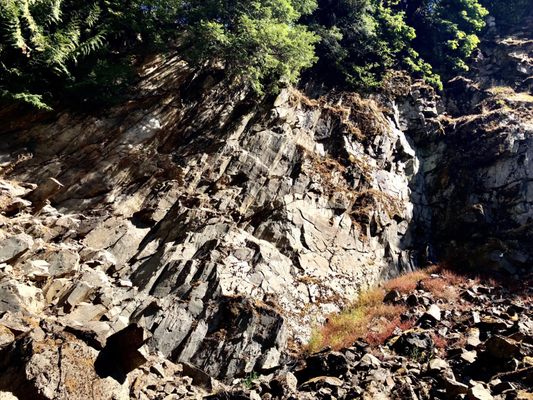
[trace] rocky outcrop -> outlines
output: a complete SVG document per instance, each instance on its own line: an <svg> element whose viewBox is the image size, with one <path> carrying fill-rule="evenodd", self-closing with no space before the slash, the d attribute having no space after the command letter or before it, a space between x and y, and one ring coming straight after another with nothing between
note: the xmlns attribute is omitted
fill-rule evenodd
<svg viewBox="0 0 533 400"><path fill-rule="evenodd" d="M71 372L89 377L99 391L133 398L201 395L178 385L150 388L151 393L142 393L139 374L154 383L164 374L159 367L148 367L150 359L173 370L168 379L190 375L209 390L218 385L211 377L224 381L283 369L292 352L307 342L312 326L348 304L362 290L386 278L435 260L447 260L520 274L527 271L533 255L528 247L533 199L531 192L531 56L530 30L487 42L474 75L453 80L442 103L428 85L395 77L385 92L368 99L349 93L336 93L320 99L309 99L295 89L284 89L277 97L257 101L245 88L226 80L221 70L193 71L176 56L145 62L135 96L108 111L33 113L11 107L0 111L0 219L0 347L11 377L0 382L0 390L46 398L85 398L89 385L70 390L61 366L78 357L88 361ZM323 384L338 387L337 377L308 382L310 392ZM52 352L53 343L66 343L65 354ZM290 377L276 385L295 385ZM500 83L493 76L505 76Z"/></svg>
<svg viewBox="0 0 533 400"><path fill-rule="evenodd" d="M441 259L450 259L461 265L508 272L514 275L530 271L533 254L527 244L532 236L531 223L533 216L533 195L531 162L533 155L533 93L528 85L533 75L531 31L533 19L528 18L522 29L509 36L487 38L481 48L481 53L470 78L457 78L451 82L445 100L451 115L441 118L446 134L441 141L426 146L440 161L434 169L426 172L424 178L432 207L433 222L431 230L434 234L433 243L437 246Z"/></svg>
<svg viewBox="0 0 533 400"><path fill-rule="evenodd" d="M359 291L399 272L416 268L419 257L412 224L418 212L410 187L420 167L411 141L403 130L437 116L434 94L422 97L423 84L405 93L405 100L420 94L413 109L407 101L401 111L393 104L363 99L353 94L340 94L330 99L311 100L292 89L283 90L277 98L254 103L244 88L232 87L215 73L195 74L176 58L161 63L160 59L146 66L137 99L100 115L45 114L30 120L12 118L1 130L4 166L13 180L38 184L22 194L19 188L5 188L13 215L5 240L21 242L15 231L31 236L36 243L11 265L29 270L45 282L44 300L38 305L54 314L60 309L73 315L72 322L105 321L113 329L97 333L105 338L112 331L140 321L152 335L147 345L174 361L189 362L222 380L279 367L288 347L296 348L307 342L311 326L356 297ZM32 203L25 209L37 215L34 220L18 208L17 196ZM23 250L13 245L7 257L16 257ZM56 210L44 205L50 199Z"/></svg>

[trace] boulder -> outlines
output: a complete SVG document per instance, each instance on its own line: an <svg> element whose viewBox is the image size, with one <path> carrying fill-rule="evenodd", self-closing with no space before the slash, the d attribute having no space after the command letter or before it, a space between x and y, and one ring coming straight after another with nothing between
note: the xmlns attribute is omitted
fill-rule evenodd
<svg viewBox="0 0 533 400"><path fill-rule="evenodd" d="M20 234L8 237L0 241L0 263L7 263L12 261L18 258L32 248L34 242L32 238L28 234Z"/></svg>
<svg viewBox="0 0 533 400"><path fill-rule="evenodd" d="M3 325L0 324L0 349L10 344L15 341L15 336L12 331Z"/></svg>
<svg viewBox="0 0 533 400"><path fill-rule="evenodd" d="M45 255L44 259L49 265L49 270L50 276L56 278L60 278L72 275L79 270L79 265L80 257L78 253L72 250L64 249L59 249L49 253Z"/></svg>
<svg viewBox="0 0 533 400"><path fill-rule="evenodd" d="M43 182L35 189L26 195L25 198L33 203L34 214L42 210L49 200L56 194L64 187L59 181L54 178L49 178Z"/></svg>
<svg viewBox="0 0 533 400"><path fill-rule="evenodd" d="M450 399L456 399L459 395L466 394L469 390L468 386L453 379L448 378L444 380L444 387L446 392L446 396Z"/></svg>
<svg viewBox="0 0 533 400"><path fill-rule="evenodd" d="M132 324L108 338L105 346L100 352L94 363L94 367L97 374L102 378L111 377L121 384L125 382L127 374L142 365L147 361L146 357L140 350L148 339L146 330L138 325Z"/></svg>
<svg viewBox="0 0 533 400"><path fill-rule="evenodd" d="M8 311L15 313L20 312L34 314L40 314L44 309L45 305L42 290L34 286L24 284L13 280L7 281L0 281L0 308L0 313Z"/></svg>
<svg viewBox="0 0 533 400"><path fill-rule="evenodd" d="M423 360L429 358L433 351L434 344L429 332L421 329L417 329L415 330L407 331L398 337L393 339L392 348L399 354L422 361Z"/></svg>
<svg viewBox="0 0 533 400"><path fill-rule="evenodd" d="M494 335L488 339L485 343L486 349L487 354L497 359L506 360L518 357L520 354L520 347L519 343L511 339L498 335Z"/></svg>

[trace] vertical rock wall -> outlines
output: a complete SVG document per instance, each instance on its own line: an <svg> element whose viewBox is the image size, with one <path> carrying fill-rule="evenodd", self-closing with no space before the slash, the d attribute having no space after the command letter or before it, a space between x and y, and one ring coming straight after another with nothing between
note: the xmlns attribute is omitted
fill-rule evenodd
<svg viewBox="0 0 533 400"><path fill-rule="evenodd" d="M46 237L47 241L68 243L76 254L94 254L104 251L112 261L104 272L119 282L131 282L132 288L97 288L88 300L100 299L105 290L107 299L97 318L109 321L111 332L132 322L140 322L153 334L149 345L173 360L189 361L216 377L227 378L277 367L287 348L297 348L308 340L311 326L348 303L362 289L400 271L414 269L419 261L419 240L414 226L423 206L419 176L420 160L406 131L427 123L436 116L434 95L419 100L421 85L405 95L401 109L389 102L366 101L353 94L341 94L327 100L309 100L295 90L284 90L275 100L253 103L244 89L229 86L217 73L195 74L177 59L147 65L138 98L104 113L89 115L63 113L11 120L2 126L2 159L9 162L19 157L19 163L7 167L13 180L40 183L55 177L63 186L52 202L61 212L75 215L80 221L68 236ZM12 110L1 115L6 122ZM43 243L31 251L42 251Z"/></svg>

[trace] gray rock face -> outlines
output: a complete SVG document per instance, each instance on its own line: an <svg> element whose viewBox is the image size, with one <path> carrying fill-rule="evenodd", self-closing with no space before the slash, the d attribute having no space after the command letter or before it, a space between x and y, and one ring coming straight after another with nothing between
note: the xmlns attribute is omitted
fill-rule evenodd
<svg viewBox="0 0 533 400"><path fill-rule="evenodd" d="M520 79L500 83L512 85L503 108L501 94L486 78L475 89L470 78L458 79L452 87L462 93L461 102L438 101L432 89L417 81L393 98L382 95L364 100L353 94L332 95L330 99L310 100L294 89L286 89L273 101L256 102L244 87L230 86L217 71L195 73L176 57L146 65L136 98L101 114L81 115L65 113L28 116L12 108L0 112L0 159L13 161L9 180L0 182L0 229L0 315L20 314L35 321L50 320L91 343L90 349L104 348L108 338L134 324L149 331L148 350L174 362L188 363L225 382L257 371L268 372L281 366L289 348L299 349L309 338L311 326L355 299L360 291L386 278L428 262L447 259L476 263L515 274L528 270L533 254L528 241L533 210L531 105L522 79L529 74L529 41L518 41L493 42L490 59L507 71L515 63ZM408 346L427 346L431 337L403 337ZM498 57L499 50L520 56ZM433 324L441 318L431 313ZM440 114L445 106L451 115Z"/></svg>
<svg viewBox="0 0 533 400"><path fill-rule="evenodd" d="M426 148L441 160L435 168L424 173L429 202L433 205L430 231L434 233L433 241L441 258L449 259L466 266L479 266L512 274L529 272L533 255L531 246L526 245L532 233L533 203L531 180L533 171L531 162L533 155L533 99L530 89L524 87L524 82L532 76L531 63L531 27L533 23L531 18L524 22L522 30L505 38L498 37L485 39L481 48L484 56L477 64L471 80L464 80L450 89L446 98L448 103L454 99L464 99L457 117L443 121L446 135ZM464 88L458 92L457 86Z"/></svg>
<svg viewBox="0 0 533 400"><path fill-rule="evenodd" d="M97 322L104 317L114 331L140 320L153 335L148 345L174 361L189 362L216 377L225 379L278 367L289 342L296 347L308 342L311 326L355 298L359 291L401 271L412 270L418 265L418 244L411 230L418 211L411 188L421 167L411 140L403 132L415 126L437 124L434 93L419 84L405 98L418 98L400 113L394 104L362 99L354 94L339 95L334 101L309 100L291 88L283 91L273 103L252 104L246 91L206 76L194 77L176 58L147 71L141 92L153 100L134 102L131 108L117 107L104 117L60 115L56 121L9 127L9 149L17 149L31 140L33 157L14 169L13 178L43 184L54 178L64 186L50 198L57 209L45 205L33 230L44 242L62 241L61 245L42 246L36 256L48 264L45 271L50 277L43 288L47 303L62 310L67 324ZM82 271L93 267L113 279L94 282ZM196 98L184 89L192 84L205 87ZM177 70L177 82L165 74ZM100 251L108 255L106 260L97 258ZM50 137L38 134L43 130L51 132Z"/></svg>
<svg viewBox="0 0 533 400"><path fill-rule="evenodd" d="M31 248L33 244L33 239L28 235L24 234L14 235L15 236L8 237L0 241L0 263L4 263L21 256L23 254Z"/></svg>

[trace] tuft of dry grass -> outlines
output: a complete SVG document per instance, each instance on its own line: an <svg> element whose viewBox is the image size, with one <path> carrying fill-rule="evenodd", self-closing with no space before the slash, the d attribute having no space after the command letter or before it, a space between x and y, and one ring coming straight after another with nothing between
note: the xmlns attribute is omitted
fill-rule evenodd
<svg viewBox="0 0 533 400"><path fill-rule="evenodd" d="M315 352L329 346L334 349L339 349L349 346L358 339L364 339L375 344L382 343L393 332L396 327L401 325L399 318L400 314L406 311L405 306L386 304L382 302L386 292L383 289L379 288L362 293L357 302L343 312L329 316L325 325L314 331L307 348L308 352Z"/></svg>
<svg viewBox="0 0 533 400"><path fill-rule="evenodd" d="M388 291L396 290L403 294L408 294L412 292L417 288L418 282L429 278L429 273L425 271L421 270L422 271L417 271L400 276L385 283L384 288Z"/></svg>
<svg viewBox="0 0 533 400"><path fill-rule="evenodd" d="M529 103L533 102L533 96L528 93L524 92L516 92L512 87L506 86L493 86L488 91L495 96L501 99L506 99L512 101L524 102Z"/></svg>
<svg viewBox="0 0 533 400"><path fill-rule="evenodd" d="M324 325L315 329L306 350L310 352L320 351L327 346L337 350L349 346L358 339L363 339L373 346L382 344L391 337L396 329L407 330L414 326L414 321L402 321L400 315L407 310L406 306L399 304L384 304L383 299L390 290L396 290L403 294L409 294L415 291L419 284L436 298L443 300L448 303L456 301L459 297L459 287L472 283L468 278L457 274L441 266L433 266L427 269L413 272L398 277L387 282L380 288L376 288L362 293L357 301L341 313L330 315ZM434 340L437 348L445 349L448 344L442 337L435 337Z"/></svg>
<svg viewBox="0 0 533 400"><path fill-rule="evenodd" d="M445 354L449 345L447 339L433 332L430 334L433 341L435 347L441 354Z"/></svg>
<svg viewBox="0 0 533 400"><path fill-rule="evenodd" d="M381 345L387 341L394 333L398 329L404 331L411 329L414 325L414 320L408 320L402 322L400 316L396 316L394 319L390 320L380 321L376 328L371 328L367 334L365 338L368 343L373 346Z"/></svg>

